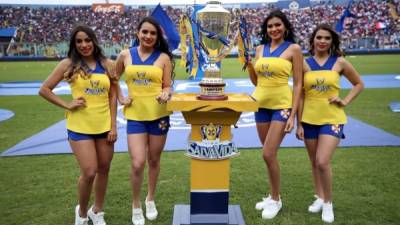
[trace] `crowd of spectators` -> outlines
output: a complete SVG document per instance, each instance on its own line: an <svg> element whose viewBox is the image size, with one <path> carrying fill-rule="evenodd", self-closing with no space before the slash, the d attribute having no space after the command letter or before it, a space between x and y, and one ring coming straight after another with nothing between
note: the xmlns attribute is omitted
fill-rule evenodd
<svg viewBox="0 0 400 225"><path fill-rule="evenodd" d="M122 14L114 12L94 12L90 6L35 7L11 6L2 5L0 9L0 28L17 27L18 33L13 48L17 48L18 44L24 44L29 46L27 55L36 51L32 46L57 45L69 39L69 33L75 24L84 23L92 27L96 32L101 42L111 46L118 47L113 51L117 52L123 47L130 44L135 32L136 27L141 18L149 14L150 10L127 6ZM364 1L354 1L350 10L354 17L346 18L344 28L341 34L345 48L372 48L399 47L400 29L400 21L391 16L387 2L376 0L366 0ZM320 23L335 25L345 10L346 6L330 4L319 4L311 7L295 10L284 9L294 27L298 41L303 48L307 50L307 40L312 30ZM258 45L258 32L264 19L273 8L270 6L255 8L242 8L241 10L248 23L249 34L252 46ZM166 6L164 8L172 20L178 25L179 17L186 11L179 7ZM399 0L391 0L399 12L400 7Z"/></svg>

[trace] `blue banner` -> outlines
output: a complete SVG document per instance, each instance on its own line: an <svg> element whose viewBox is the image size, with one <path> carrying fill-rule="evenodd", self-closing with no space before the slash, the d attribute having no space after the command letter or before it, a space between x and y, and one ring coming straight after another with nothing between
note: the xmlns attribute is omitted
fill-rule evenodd
<svg viewBox="0 0 400 225"><path fill-rule="evenodd" d="M171 20L167 14L163 9L160 4L158 4L153 11L151 15L151 16L155 18L160 25L163 30L164 34L163 34L166 39L167 39L170 50L170 51L174 50L178 47L180 42L180 38L177 30L175 25Z"/></svg>
<svg viewBox="0 0 400 225"><path fill-rule="evenodd" d="M200 9L204 8L204 5L196 5L198 4L194 5L194 9L190 19L191 19L192 28L193 32L194 44L196 49L194 50L189 47L189 56L191 55L193 51L196 51L198 55L198 68L197 73L195 77L189 77L189 80L195 80L199 81L203 78L204 74L204 70L205 60L204 56L205 55L200 52L201 50L199 42L199 30L196 21L196 14ZM189 69L191 72L191 66L189 63Z"/></svg>
<svg viewBox="0 0 400 225"><path fill-rule="evenodd" d="M347 7L346 8L343 14L340 18L336 25L335 29L338 33L342 32L343 28L343 25L346 18L351 17L355 17L355 15L354 15L350 12L350 8L352 3L352 0L350 0Z"/></svg>

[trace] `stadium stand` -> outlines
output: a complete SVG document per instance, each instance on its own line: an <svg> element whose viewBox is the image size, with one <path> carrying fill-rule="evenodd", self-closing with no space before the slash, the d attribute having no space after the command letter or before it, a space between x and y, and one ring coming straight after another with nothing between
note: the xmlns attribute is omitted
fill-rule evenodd
<svg viewBox="0 0 400 225"><path fill-rule="evenodd" d="M135 32L135 28L139 20L150 13L153 9L134 6L125 6L124 12L94 12L90 6L62 6L56 7L9 5L0 5L0 28L17 27L17 33L13 43L8 47L0 46L0 56L20 56L63 57L66 53L69 32L76 23L85 23L92 27L96 32L107 54L112 56L118 54L120 50L130 45ZM350 11L354 16L345 19L342 35L343 48L349 50L382 49L400 49L400 20L397 13L400 9L400 0L385 1L377 0L365 0L363 1L353 1ZM313 1L300 0L296 1L279 1L274 4L244 4L241 9L248 22L251 46L256 46L259 42L258 34L262 21L270 11L277 7L282 8L289 17L294 27L299 43L304 49L308 48L307 38L316 25L322 23L327 23L335 26L346 7L348 0L326 1ZM165 6L164 8L172 20L178 25L179 16L184 12L183 7ZM298 2L298 8L293 8L292 2Z"/></svg>

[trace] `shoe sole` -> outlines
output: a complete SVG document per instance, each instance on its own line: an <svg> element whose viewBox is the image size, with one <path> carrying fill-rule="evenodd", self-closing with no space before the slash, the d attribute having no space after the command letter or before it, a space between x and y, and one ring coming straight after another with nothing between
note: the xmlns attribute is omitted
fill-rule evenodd
<svg viewBox="0 0 400 225"><path fill-rule="evenodd" d="M322 211L322 209L321 209L317 211L314 211L308 210L309 213L318 213Z"/></svg>
<svg viewBox="0 0 400 225"><path fill-rule="evenodd" d="M283 207L281 207L276 214L271 217L265 218L262 214L262 219L269 220L274 218L278 215L282 208Z"/></svg>
<svg viewBox="0 0 400 225"><path fill-rule="evenodd" d="M151 221L152 221L158 218L156 217L159 215L151 216L147 216L146 214L146 218Z"/></svg>

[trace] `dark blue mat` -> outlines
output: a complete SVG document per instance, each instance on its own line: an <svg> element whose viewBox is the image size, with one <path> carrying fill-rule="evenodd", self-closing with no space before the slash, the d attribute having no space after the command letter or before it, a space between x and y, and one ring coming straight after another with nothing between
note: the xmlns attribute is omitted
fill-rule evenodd
<svg viewBox="0 0 400 225"><path fill-rule="evenodd" d="M16 145L2 153L1 156L31 155L48 154L71 153L67 140L67 136L65 126L65 119L44 130L22 141ZM350 117L348 123L345 128L346 139L342 140L340 145L348 147L353 146L400 146L400 137L394 135ZM238 148L257 148L261 147L256 130L254 120L253 113L243 113L238 123L238 128L233 129L233 140ZM186 149L187 141L189 136L190 128L185 122L180 112L174 114L171 117L171 129L169 133L165 149L167 151L182 150ZM119 109L118 124L118 140L115 146L116 152L127 152L126 122L123 118ZM303 143L295 138L294 132L291 134L287 135L283 142L282 147L304 147Z"/></svg>
<svg viewBox="0 0 400 225"><path fill-rule="evenodd" d="M54 125L27 139L22 141L16 145L2 153L1 156L24 155L47 154L71 153L66 137L65 121L60 121ZM341 142L341 146L400 146L400 137L391 134L362 122L349 117L349 123L345 127L345 131L347 138ZM233 142L240 148L256 148L261 147L256 130L254 120L253 113L243 113L238 123L239 128L233 130ZM190 127L185 122L180 113L176 113L170 117L172 126L167 140L166 151L182 150L186 149L186 142L189 136ZM30 83L26 86L22 83L8 83L6 84L0 84L0 95L36 95L41 83ZM385 88L400 87L400 80L396 79L396 75L374 75L362 77L368 88ZM248 79L227 79L226 92L247 93L251 93L254 87ZM119 109L118 122L118 130L119 138L115 146L116 152L126 152L127 150L125 125L126 123ZM197 82L185 81L179 80L175 82L175 92L199 92L199 87ZM296 139L293 133L284 138L282 147L302 147L305 145ZM70 94L70 89L66 83L62 83L55 88L54 92L58 94ZM351 86L348 81L342 80L342 88L350 88ZM126 93L126 85L121 83L122 88ZM186 140L182 141L182 136Z"/></svg>
<svg viewBox="0 0 400 225"><path fill-rule="evenodd" d="M25 83L21 82L12 82L8 83L0 83L0 96L25 95L37 95L41 84L40 82L29 82ZM387 75L372 75L362 76L366 88L400 88L400 80L396 78L397 74L391 74ZM254 86L251 83L249 79L224 79L227 85L225 90L227 93L232 92L250 93L254 90ZM198 82L194 81L182 80L176 80L174 86L175 91L180 92L199 92ZM62 82L53 90L57 94L70 94L70 88L66 82ZM352 87L352 86L345 78L341 78L341 87L344 89L348 89ZM126 89L126 84L123 82L121 82L122 89ZM291 80L289 83L292 84Z"/></svg>

